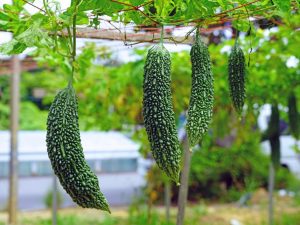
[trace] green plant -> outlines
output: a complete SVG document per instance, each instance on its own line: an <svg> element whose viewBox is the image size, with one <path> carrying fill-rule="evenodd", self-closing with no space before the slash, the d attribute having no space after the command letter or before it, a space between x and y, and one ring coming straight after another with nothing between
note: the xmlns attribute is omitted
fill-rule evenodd
<svg viewBox="0 0 300 225"><path fill-rule="evenodd" d="M162 44L158 44L149 49L144 69L143 102L143 111L144 121L153 156L159 167L172 179L177 183L179 182L180 163L181 155L181 150L179 146L179 142L175 122L175 118L172 105L172 97L170 85L171 78L170 76L171 62L170 55L166 48Z"/></svg>
<svg viewBox="0 0 300 225"><path fill-rule="evenodd" d="M279 224L285 225L298 225L300 220L300 216L299 213L294 213L290 214L283 214L281 218L281 223L278 224L281 225Z"/></svg>
<svg viewBox="0 0 300 225"><path fill-rule="evenodd" d="M146 225L144 224L151 225L174 225L174 223L172 221L168 222L165 220L166 219L159 214L156 210L152 210L149 215L146 208L143 209L138 211L132 211L132 209L129 213L129 216L126 225Z"/></svg>
<svg viewBox="0 0 300 225"><path fill-rule="evenodd" d="M268 175L268 158L261 151L259 140L253 132L252 137L241 141L241 137L237 136L237 143L233 143L230 147L224 147L213 145L206 140L210 137L208 136L202 141L204 141L200 149L195 149L191 161L191 170L189 190L189 199L195 201L205 199L217 199L226 202L230 202L237 201L241 196L241 195L254 189L251 185L257 187L266 187L266 183ZM244 129L245 135L249 135L249 132ZM241 146L238 141L243 142ZM241 131L239 135L244 135ZM254 180L256 183L251 184Z"/></svg>
<svg viewBox="0 0 300 225"><path fill-rule="evenodd" d="M91 225L121 225L121 224L117 218L107 217L103 219L96 218L94 217L90 218L85 216L80 216L75 214L71 214L69 215L59 215L57 219L57 224L60 225L80 225L84 224ZM22 220L22 224L27 225L51 225L52 223L51 219L37 218L33 219L24 219Z"/></svg>
<svg viewBox="0 0 300 225"><path fill-rule="evenodd" d="M196 40L192 47L190 52L192 67L192 86L191 91L190 102L187 115L187 125L186 127L190 146L192 147L197 144L201 141L203 135L207 132L209 123L210 123L212 117L213 99L214 92L213 81L213 76L211 70L211 65L209 53L207 47L201 40L197 31Z"/></svg>
<svg viewBox="0 0 300 225"><path fill-rule="evenodd" d="M74 202L83 207L101 209L110 212L108 204L104 196L100 190L97 176L92 171L85 161L80 139L80 135L78 121L77 101L75 91L70 83L66 88L60 91L56 96L50 108L47 123L47 136L46 138L48 154L54 171L63 187L72 198Z"/></svg>
<svg viewBox="0 0 300 225"><path fill-rule="evenodd" d="M44 200L44 203L47 208L51 208L52 207L53 197L53 191L52 189L48 191L43 200ZM58 190L57 189L56 195L57 201L57 205L59 209L63 203L63 198L62 193Z"/></svg>
<svg viewBox="0 0 300 225"><path fill-rule="evenodd" d="M234 108L240 114L242 110L244 104L245 96L245 59L244 54L237 41L236 41L234 46L229 57L228 68L229 78L228 76L229 84L230 94Z"/></svg>

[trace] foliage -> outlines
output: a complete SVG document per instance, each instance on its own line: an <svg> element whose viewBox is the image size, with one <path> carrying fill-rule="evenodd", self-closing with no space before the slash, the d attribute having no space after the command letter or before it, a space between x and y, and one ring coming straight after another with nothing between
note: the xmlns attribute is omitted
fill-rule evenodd
<svg viewBox="0 0 300 225"><path fill-rule="evenodd" d="M22 102L20 108L20 127L21 129L32 130L42 130L46 129L46 124L45 122L48 114L47 111L40 111L38 107L33 103L32 102L24 101L26 102Z"/></svg>
<svg viewBox="0 0 300 225"><path fill-rule="evenodd" d="M227 80L227 60L233 40L225 41L217 45L213 44L209 45L209 50L213 65L213 72L215 79L215 94L212 124L208 133L204 138L204 142L201 150L196 150L193 156L191 182L191 190L206 189L200 194L209 197L220 197L220 187L217 183L219 176L226 174L237 180L232 188L227 189L222 193L226 195L230 191L234 196L224 200L237 199L234 190L243 192L250 182L257 186L265 185L268 159L259 153L259 143L261 136L257 128L257 119L261 106L275 101L280 104L280 113L281 119L287 119L287 114L284 109L287 105L287 100L291 89L293 89L297 98L300 98L300 88L299 63L290 64L291 59L300 59L300 53L298 47L300 36L296 29L300 16L296 15L283 21L288 25L275 28L254 30L252 39L240 37L240 44L246 54L252 46L254 52L245 55L246 61L250 60L247 70L246 90L247 98L242 114L242 121L240 122L233 111L230 101ZM144 60L140 59L136 61L116 66L108 66L94 65L90 67L93 56L89 57L94 46L88 45L86 50L85 65L86 73L78 73L77 81L74 85L79 97L79 105L80 127L84 130L107 130L112 129L133 132L134 138L142 143L143 153L146 157L150 151L145 131L142 127L141 105L142 101L142 79ZM32 88L39 87L46 89L46 96L42 99L45 108L51 103L57 91L66 85L67 76L62 68L56 67L52 63L49 68L32 74L23 74L21 83L22 99L21 105L28 104L27 96ZM189 101L191 78L191 66L188 52L172 53L172 85L173 105L177 120L180 114L186 111ZM42 129L46 126L45 111L33 111L32 103L28 103L32 106L26 106L28 113L24 114L21 107L21 129ZM0 83L2 92L0 104L0 123L1 129L8 129L9 110L8 103L9 97L8 76L0 76ZM289 177L278 172L278 187L289 187ZM33 112L36 123L24 123ZM138 51L137 55L144 59L145 51ZM191 196L196 199L201 196ZM250 178L245 179L250 174Z"/></svg>
<svg viewBox="0 0 300 225"><path fill-rule="evenodd" d="M100 219L94 218L83 217L73 214L75 215L66 215L58 216L57 224L60 225L77 225L84 224L103 225L118 225L117 219L105 218L102 222L98 220ZM25 219L23 222L22 220L22 224L27 225L51 225L53 220L49 219L38 218L34 220L32 219Z"/></svg>
<svg viewBox="0 0 300 225"><path fill-rule="evenodd" d="M48 191L44 198L44 203L46 207L50 209L52 207L53 197L53 191L52 189ZM57 205L59 209L63 203L63 198L62 194L58 189L56 193L57 201Z"/></svg>
<svg viewBox="0 0 300 225"><path fill-rule="evenodd" d="M279 1L237 0L239 1L223 0L207 0L203 1L191 0L172 0L168 1L164 0L151 1L147 0L105 0L100 1L88 0L84 1L80 0L73 0L68 8L62 9L60 3L53 0L47 1L43 1L43 7L36 6L34 1L30 5L38 11L31 14L26 10L25 6L28 2L21 0L17 0L10 4L3 4L0 13L0 30L11 32L13 33L13 39L9 42L5 43L0 46L0 52L3 54L18 54L24 52L27 48L36 47L36 52L40 57L41 60L50 64L61 67L64 73L68 75L68 80L77 79L85 73L85 66L88 61L84 57L87 52L83 52L80 56L76 57L76 26L91 26L97 28L102 24L102 19L125 24L133 23L138 27L150 26L177 25L188 25L192 23L204 27L210 25L223 23L227 21L233 21L232 26L242 31L247 31L252 29L253 25L249 18L253 16L289 18L291 14L295 14L300 2L291 0ZM87 58L93 57L93 52L90 51ZM187 36L192 32L187 32Z"/></svg>
<svg viewBox="0 0 300 225"><path fill-rule="evenodd" d="M176 212L171 209L171 221L167 223L164 215L165 211L160 208L155 208L152 213L151 220L147 220L147 216L146 208L144 208L139 211L131 212L120 211L113 216L109 216L100 214L95 211L86 211L81 209L71 212L61 210L58 214L58 225L79 225L83 224L102 225L146 225L144 224L153 225L174 225L175 223ZM259 206L243 208L235 207L231 205L222 205L210 206L203 204L187 207L186 210L187 216L185 220L185 224L221 225L229 224L230 220L237 217L244 225L266 225L265 212L266 208ZM298 207L292 210L290 201L283 201L278 199L280 206L276 210L276 225L294 225L298 224L299 218ZM25 225L51 225L52 223L50 216L45 216L44 211L42 216L37 216L36 212L32 215L29 213L24 213L20 219L20 222ZM0 220L0 224L3 224Z"/></svg>
<svg viewBox="0 0 300 225"><path fill-rule="evenodd" d="M266 186L268 162L267 158L261 153L259 145L259 140L253 134L250 139L242 141L242 145L235 143L229 147L225 148L220 146L203 146L193 154L191 170L191 184L190 199L196 199L204 197L207 198L217 198L222 197L227 201L234 201L241 196L235 196L234 200L227 192L233 193L234 189L241 194L248 188L247 185L254 182L256 187L262 186ZM197 191L201 193L201 195L197 195Z"/></svg>
<svg viewBox="0 0 300 225"><path fill-rule="evenodd" d="M0 51L9 54L15 54L23 52L26 48L35 46L39 48L46 48L50 49L54 48L58 56L69 55L68 49L70 44L68 38L57 36L58 32L64 29L70 29L73 25L92 26L97 28L101 23L100 17L106 15L113 21L128 23L145 26L150 25L158 26L163 25L179 25L194 22L202 26L218 23L221 19L220 16L230 19L235 19L233 26L241 30L248 31L250 21L243 19L250 16L259 15L269 18L276 15L285 16L291 13L291 4L298 6L299 2L290 0L280 1L260 1L240 0L236 1L226 0L206 1L188 0L172 0L168 1L164 0L153 1L145 0L105 0L99 1L89 0L83 1L73 0L67 9L62 10L58 1L44 1L43 9L39 8L38 12L31 14L25 10L26 1L16 0L13 5L7 4L3 4L3 9L0 13L0 29L13 32L14 36L12 41L1 46ZM70 70L71 66L78 67L65 61L66 70ZM62 53L58 55L58 50Z"/></svg>

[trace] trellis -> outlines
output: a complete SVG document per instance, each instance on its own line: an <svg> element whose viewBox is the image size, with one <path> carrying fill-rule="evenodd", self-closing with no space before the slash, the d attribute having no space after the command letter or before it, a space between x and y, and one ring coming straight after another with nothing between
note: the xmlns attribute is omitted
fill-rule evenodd
<svg viewBox="0 0 300 225"><path fill-rule="evenodd" d="M118 12L136 11L149 20L151 24L140 25L132 24L131 21L123 21L126 25L113 20L101 17L98 18L100 22L105 22L111 26L111 28L96 29L84 27L77 27L77 32L72 33L78 38L85 38L107 40L116 40L121 41L130 46L141 43L149 43L158 42L160 38L160 29L161 22L143 12L142 8L154 2L150 1L137 6L119 1L115 0L110 1L127 7ZM190 44L194 41L190 35L193 29L184 36L175 37L167 32L168 30L173 31L182 27L193 27L200 23L202 24L201 33L208 34L217 30L221 30L231 28L231 25L226 25L226 23L238 20L245 19L249 21L260 20L265 18L262 14L267 14L277 7L275 5L257 8L253 11L247 10L247 6L253 5L261 0L255 0L250 2L237 6L229 10L214 14L207 18L194 18L187 20L179 20L169 21L165 24L171 25L171 28L165 28L164 42L178 44ZM12 115L11 119L12 123L11 129L12 133L11 146L12 144L11 159L11 181L10 183L12 190L10 194L10 224L16 224L16 200L13 196L16 192L17 175L14 167L17 162L16 140L18 127L16 121L18 121L18 103L19 99L18 92L19 75L21 70L19 61L15 55L12 59L13 64L12 89L12 104L11 102ZM179 214L177 224L183 224L184 207L187 196L188 167L186 165L182 177L182 184L179 199ZM47 10L25 0L22 0L46 15ZM189 165L190 155L188 145L185 149L185 164ZM62 30L58 35L67 37L71 34L66 30ZM270 23L280 25L281 21L270 18ZM89 14L90 19L95 18L95 14ZM246 12L234 12L244 8ZM135 30L140 30L137 33L131 32ZM6 67L11 65L6 62ZM75 60L74 53L73 60Z"/></svg>

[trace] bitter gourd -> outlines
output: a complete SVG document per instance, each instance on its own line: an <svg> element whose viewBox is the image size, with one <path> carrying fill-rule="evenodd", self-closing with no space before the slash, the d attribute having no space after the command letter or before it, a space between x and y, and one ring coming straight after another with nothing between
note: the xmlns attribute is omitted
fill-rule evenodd
<svg viewBox="0 0 300 225"><path fill-rule="evenodd" d="M160 168L173 180L178 183L179 179L181 153L175 121L175 116L173 111L171 89L170 85L171 81L170 71L171 67L171 62L170 55L166 48L162 44L158 44L149 49L146 59L146 62L144 68L143 93L143 112L144 122L153 157Z"/></svg>
<svg viewBox="0 0 300 225"><path fill-rule="evenodd" d="M75 91L71 85L70 85L59 92L56 96L50 108L47 123L47 134L46 138L48 155L50 159L52 167L62 186L75 202L82 207L87 208L94 208L104 210L110 212L109 206L104 196L100 190L97 176L95 175L87 164L85 160L81 143L78 121L78 109Z"/></svg>
<svg viewBox="0 0 300 225"><path fill-rule="evenodd" d="M229 78L228 76L229 83L230 95L235 109L239 114L243 111L242 110L244 104L245 96L245 59L244 54L241 48L239 47L238 42L236 42L230 54L229 59L228 68Z"/></svg>
<svg viewBox="0 0 300 225"><path fill-rule="evenodd" d="M299 139L300 135L299 119L299 113L297 107L297 100L295 95L296 94L292 92L289 96L288 99L288 114L290 131L293 136L297 139Z"/></svg>
<svg viewBox="0 0 300 225"><path fill-rule="evenodd" d="M277 104L273 104L271 108L271 114L268 129L267 133L268 133L271 149L271 159L275 168L278 168L280 164L280 154L281 156L280 149L280 118L278 106Z"/></svg>
<svg viewBox="0 0 300 225"><path fill-rule="evenodd" d="M190 146L192 147L201 141L203 135L207 132L209 124L211 120L212 116L213 100L214 90L213 81L213 77L211 69L211 63L209 54L207 46L202 42L198 34L196 36L196 41L193 45L190 52L192 67L192 84L190 100L187 116L187 132Z"/></svg>

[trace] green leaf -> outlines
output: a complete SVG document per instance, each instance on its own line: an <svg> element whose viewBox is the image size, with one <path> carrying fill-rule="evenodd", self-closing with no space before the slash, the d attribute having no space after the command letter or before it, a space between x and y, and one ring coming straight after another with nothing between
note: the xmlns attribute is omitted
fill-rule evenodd
<svg viewBox="0 0 300 225"><path fill-rule="evenodd" d="M273 0L273 1L275 4L279 9L280 10L283 12L289 12L291 8L291 0Z"/></svg>
<svg viewBox="0 0 300 225"><path fill-rule="evenodd" d="M77 14L77 18L76 23L78 25L84 25L89 23L89 19L87 15L85 13L81 12Z"/></svg>
<svg viewBox="0 0 300 225"><path fill-rule="evenodd" d="M10 19L10 18L6 12L2 11L0 11L0 20L9 21Z"/></svg>
<svg viewBox="0 0 300 225"><path fill-rule="evenodd" d="M40 27L42 20L37 20L26 30L22 33L15 37L15 39L21 43L25 44L27 47L42 46L50 46L51 44L51 39L48 35L47 33L40 29Z"/></svg>
<svg viewBox="0 0 300 225"><path fill-rule="evenodd" d="M0 53L8 55L19 54L23 52L27 47L25 44L21 43L14 39L12 39L12 40L1 45L0 46Z"/></svg>
<svg viewBox="0 0 300 225"><path fill-rule="evenodd" d="M249 22L248 20L240 19L241 20L237 20L233 21L232 26L233 24L233 27L240 31L245 32L247 32L249 30L250 26L249 27Z"/></svg>
<svg viewBox="0 0 300 225"><path fill-rule="evenodd" d="M271 0L265 0L260 4L263 6L267 5L270 1Z"/></svg>
<svg viewBox="0 0 300 225"><path fill-rule="evenodd" d="M130 3L135 6L137 6L145 2L144 0L130 0Z"/></svg>
<svg viewBox="0 0 300 225"><path fill-rule="evenodd" d="M125 7L121 4L115 3L109 0L86 0L82 2L82 3L79 7L79 11L86 11L91 10L95 11L109 15L112 15Z"/></svg>

